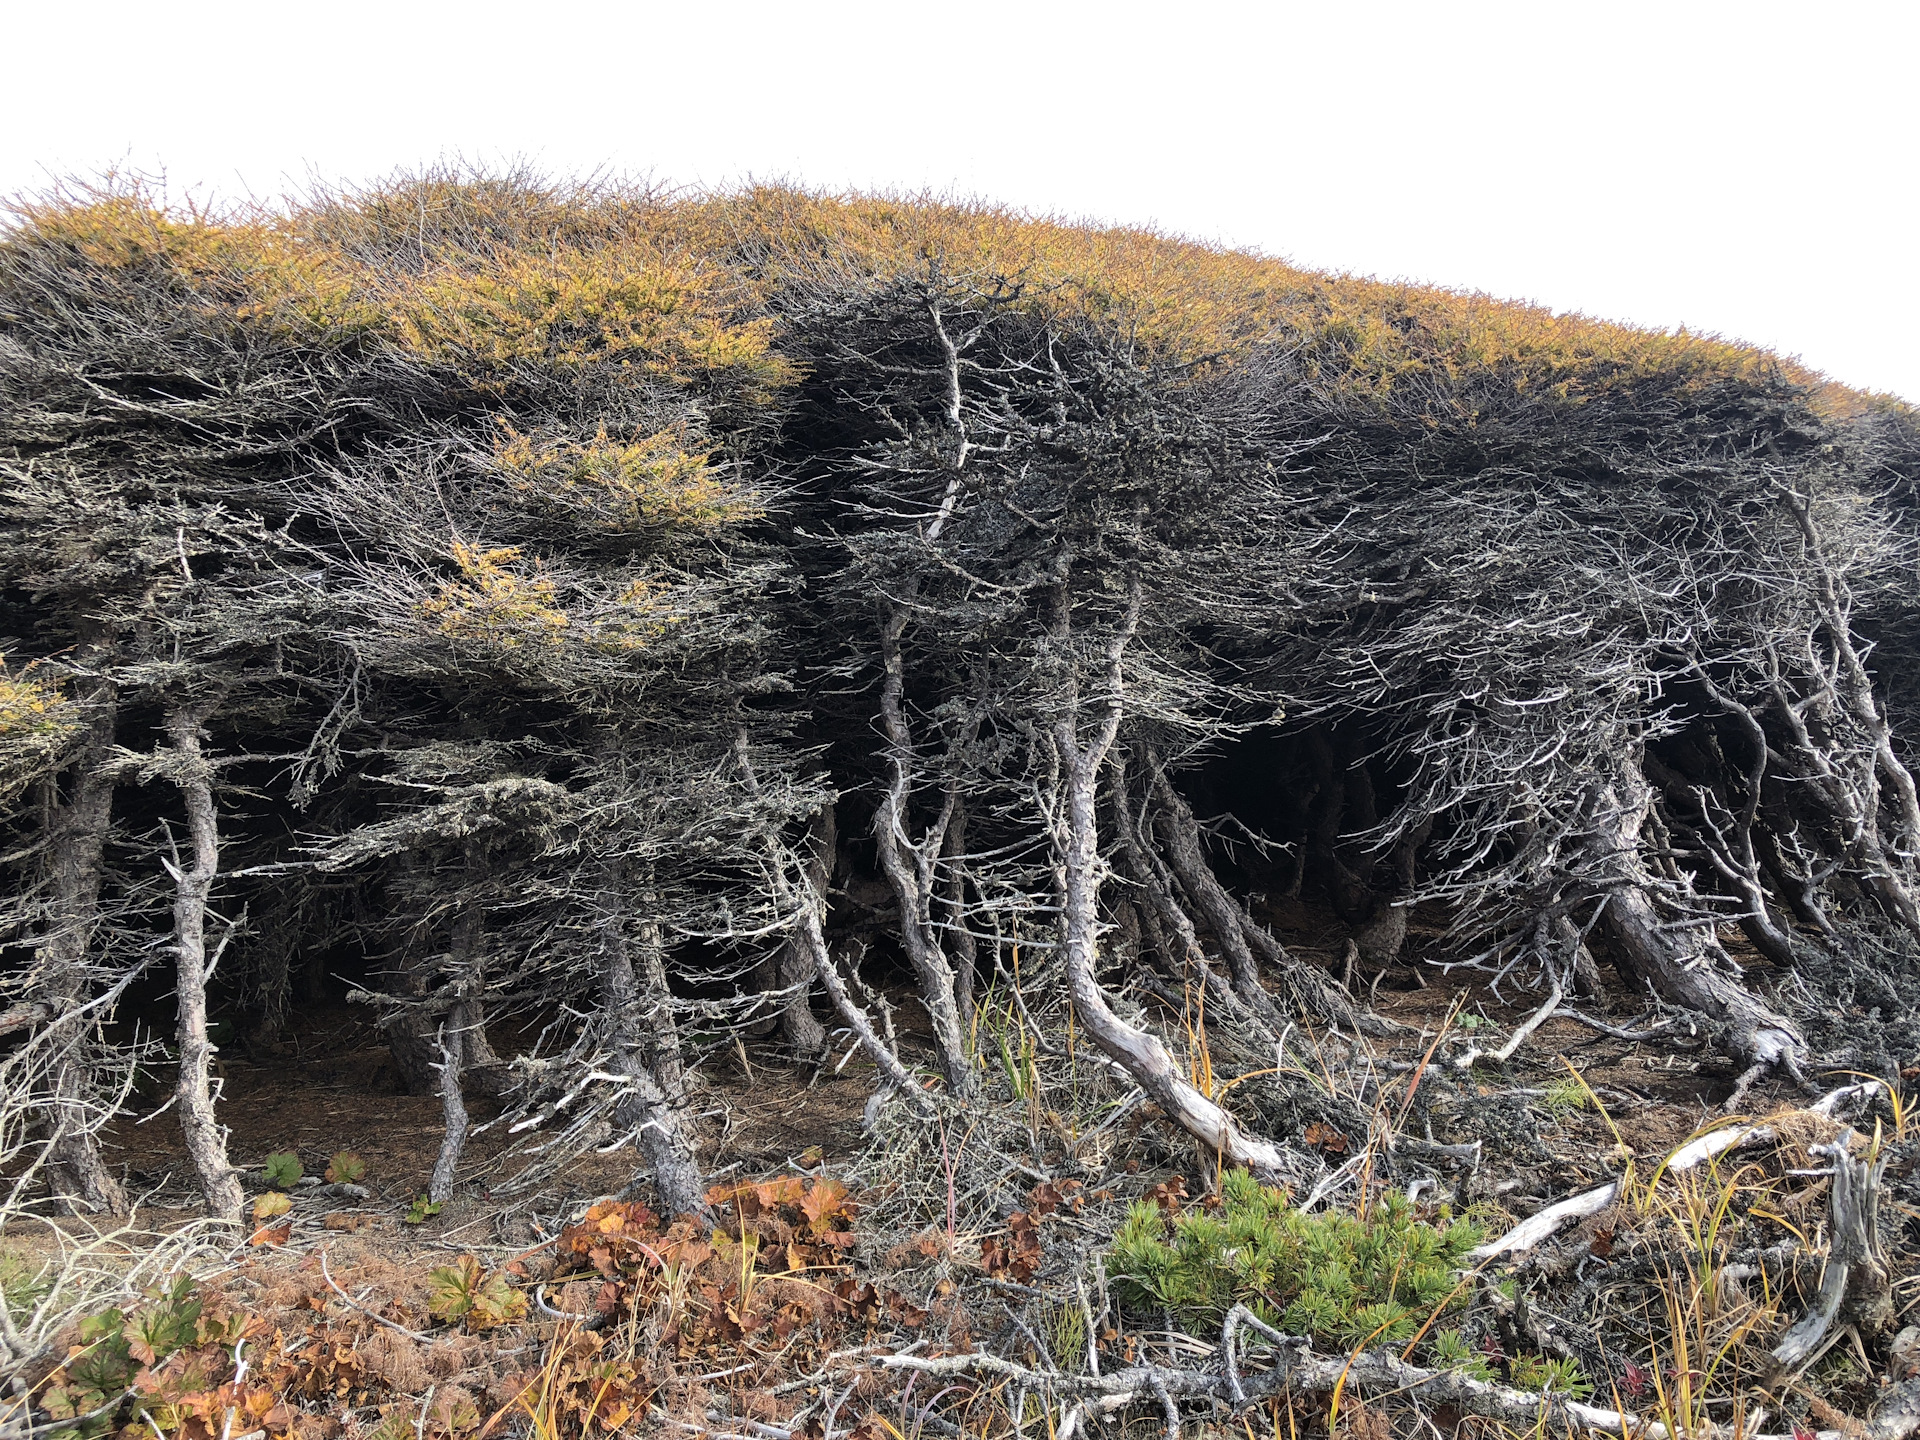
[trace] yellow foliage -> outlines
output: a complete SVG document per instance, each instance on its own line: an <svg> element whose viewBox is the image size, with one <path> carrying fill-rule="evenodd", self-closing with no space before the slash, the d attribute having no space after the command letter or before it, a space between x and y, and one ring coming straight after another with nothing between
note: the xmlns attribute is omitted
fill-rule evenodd
<svg viewBox="0 0 1920 1440"><path fill-rule="evenodd" d="M1473 414L1473 392L1493 388L1566 405L1647 383L1697 394L1726 383L1799 386L1820 413L1842 417L1874 402L1767 351L1702 335L1639 329L1458 292L1303 270L1277 260L1137 229L1093 227L924 197L831 196L778 187L684 197L540 184L521 177L428 177L315 204L286 215L170 213L137 188L24 207L5 245L61 244L98 267L169 266L188 290L240 318L315 337L372 332L410 353L492 384L515 367L604 368L677 384L718 378L763 400L795 377L770 317L774 296L795 286L846 290L937 274L1066 323L1097 325L1125 336L1142 360L1229 363L1263 340L1296 349L1320 385L1366 399L1415 383L1427 402Z"/></svg>
<svg viewBox="0 0 1920 1440"><path fill-rule="evenodd" d="M667 606L668 591L666 587L644 580L637 580L622 588L609 607L591 619L589 643L602 653L611 654L642 649L666 634L669 628L680 623L685 617Z"/></svg>
<svg viewBox="0 0 1920 1440"><path fill-rule="evenodd" d="M592 441L540 440L517 432L503 422L494 450L495 464L513 477L514 487L540 508L571 514L612 531L622 532L664 526L706 530L756 517L758 508L722 484L711 466L711 452L686 449L684 434L670 429L624 442L611 439L603 426Z"/></svg>
<svg viewBox="0 0 1920 1440"><path fill-rule="evenodd" d="M455 539L449 551L460 577L446 580L415 607L416 616L441 635L460 641L493 645L503 649L553 648L569 642L605 655L642 649L684 618L665 606L666 588L644 579L630 581L608 602L583 605L577 616L562 605L556 584L537 559L527 564L521 547L480 548Z"/></svg>
<svg viewBox="0 0 1920 1440"><path fill-rule="evenodd" d="M678 383L712 372L737 371L769 386L785 379L785 362L771 351L771 323L763 317L733 324L727 316L721 275L625 249L508 256L479 268L443 269L396 287L389 302L389 319L397 342L429 359L449 362L470 373L485 375L528 361L572 369L603 359Z"/></svg>
<svg viewBox="0 0 1920 1440"><path fill-rule="evenodd" d="M234 320L263 322L276 333L318 335L338 339L379 323L379 310L356 292L354 277L339 254L302 236L289 221L271 216L216 222L198 215L173 216L137 193L104 196L82 205L27 207L14 244L33 243L67 247L90 264L109 270L132 270L155 266L167 269L203 310L228 312Z"/></svg>
<svg viewBox="0 0 1920 1440"><path fill-rule="evenodd" d="M481 380L523 363L570 369L601 361L674 383L725 373L761 393L786 383L791 371L772 346L772 328L735 272L688 246L683 225L659 223L669 212L617 202L576 216L567 244L555 224L564 209L551 203L515 217L498 187L440 186L438 196L373 196L373 227L413 225L411 199L447 208L463 189L494 199L498 214L467 216L451 239L443 234L396 259L367 245L367 225L348 226L337 213L212 215L168 212L140 189L23 207L8 246L61 245L89 264L114 272L160 268L205 309L222 309L239 321L265 321L274 331L334 339L371 330L428 361L450 364ZM533 233L535 219L548 221L546 233Z"/></svg>
<svg viewBox="0 0 1920 1440"><path fill-rule="evenodd" d="M775 274L857 274L878 282L931 272L1020 286L1022 303L1089 322L1120 327L1146 354L1183 362L1238 355L1262 339L1299 347L1323 382L1382 394L1407 376L1424 375L1451 386L1479 378L1571 401L1620 385L1657 377L1689 384L1781 378L1812 388L1821 378L1769 352L1704 336L1639 329L1473 294L1303 270L1253 253L1199 244L1138 229L1098 228L1025 217L997 207L868 196L834 197L767 187L707 203L730 211L733 230L753 236Z"/></svg>
<svg viewBox="0 0 1920 1440"><path fill-rule="evenodd" d="M555 604L557 590L537 560L527 575L515 570L523 555L519 547L481 549L455 539L450 551L461 578L445 580L433 595L419 602L416 613L443 635L458 639L487 641L505 648L558 644L571 622L566 612Z"/></svg>
<svg viewBox="0 0 1920 1440"><path fill-rule="evenodd" d="M25 786L62 760L80 730L79 708L61 689L56 680L36 675L33 663L16 673L7 668L4 656L0 654L0 805L10 804Z"/></svg>
<svg viewBox="0 0 1920 1440"><path fill-rule="evenodd" d="M33 663L16 674L7 669L4 655L0 655L0 741L56 744L77 730L80 723L76 706L62 691L57 681L37 675Z"/></svg>

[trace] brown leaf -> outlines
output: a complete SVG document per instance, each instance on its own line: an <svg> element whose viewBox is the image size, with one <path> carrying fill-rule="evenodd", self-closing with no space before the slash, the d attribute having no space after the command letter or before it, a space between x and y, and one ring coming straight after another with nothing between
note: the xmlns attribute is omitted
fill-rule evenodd
<svg viewBox="0 0 1920 1440"><path fill-rule="evenodd" d="M1188 1196L1183 1176L1176 1175L1168 1181L1159 1183L1149 1189L1145 1198L1153 1201L1169 1216L1181 1209Z"/></svg>
<svg viewBox="0 0 1920 1440"><path fill-rule="evenodd" d="M1337 1128L1319 1121L1313 1121L1307 1128L1303 1137L1306 1143L1330 1154L1340 1154L1347 1152L1350 1142L1348 1136Z"/></svg>
<svg viewBox="0 0 1920 1440"><path fill-rule="evenodd" d="M847 1187L837 1180L824 1176L815 1181L799 1201L800 1208L812 1228L818 1233L835 1228L835 1222L846 1214ZM793 1177L795 1185L799 1184L797 1177Z"/></svg>

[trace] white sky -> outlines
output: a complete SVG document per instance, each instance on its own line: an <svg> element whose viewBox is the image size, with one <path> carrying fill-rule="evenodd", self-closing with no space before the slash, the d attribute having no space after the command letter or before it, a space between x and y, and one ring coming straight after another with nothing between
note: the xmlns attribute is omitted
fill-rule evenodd
<svg viewBox="0 0 1920 1440"><path fill-rule="evenodd" d="M1776 347L1849 383L1920 399L1920 287L1913 234L1920 149L1920 5L1911 0L1665 0L1464 0L1154 4L979 0L968 3L520 3L247 3L0 0L0 42L11 55L0 103L0 193L41 187L52 174L120 163L165 170L173 187L277 194L315 175L356 181L444 155L527 158L555 172L605 168L678 182L787 177L813 185L945 189L1077 217L1150 224L1327 268L1448 284L1654 326L1685 325Z"/></svg>

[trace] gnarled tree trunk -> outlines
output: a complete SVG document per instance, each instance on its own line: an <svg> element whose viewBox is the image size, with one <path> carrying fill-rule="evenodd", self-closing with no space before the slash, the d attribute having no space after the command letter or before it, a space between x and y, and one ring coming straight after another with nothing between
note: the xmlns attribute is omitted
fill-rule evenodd
<svg viewBox="0 0 1920 1440"><path fill-rule="evenodd" d="M1243 1166L1261 1177L1278 1178L1290 1168L1280 1148L1246 1134L1222 1108L1201 1093L1181 1075L1168 1048L1156 1036L1126 1023L1112 1009L1100 987L1096 968L1099 934L1098 901L1102 870L1097 824L1097 794L1102 771L1123 716L1122 656L1139 618L1140 584L1135 580L1128 615L1107 645L1105 713L1093 722L1087 739L1080 738L1081 705L1077 684L1070 682L1050 727L1053 744L1064 773L1057 848L1062 889L1061 944L1075 1015L1097 1045L1127 1071L1169 1118L1227 1164ZM1070 603L1063 592L1056 600L1055 638L1064 650L1070 639Z"/></svg>
<svg viewBox="0 0 1920 1440"><path fill-rule="evenodd" d="M804 1063L818 1063L826 1052L826 1030L812 1010L811 991L817 977L817 965L802 940L795 934L784 943L773 963L773 981L786 995L779 1012L780 1032L794 1058ZM804 881L813 894L826 895L837 850L836 806L829 801L818 811L810 824Z"/></svg>
<svg viewBox="0 0 1920 1440"><path fill-rule="evenodd" d="M211 888L218 871L219 835L210 768L201 745L201 728L208 712L193 705L175 704L166 713L166 729L171 742L170 775L181 796L187 817L191 856L183 865L177 856L166 865L175 883L173 906L179 1064L176 1095L181 1130L211 1215L237 1223L245 1200L237 1174L228 1161L226 1128L219 1123L210 1081L211 1062L216 1050L209 1040L207 987L212 969L206 950L205 920Z"/></svg>
<svg viewBox="0 0 1920 1440"><path fill-rule="evenodd" d="M1736 968L1706 926L1677 927L1664 921L1652 899L1651 882L1642 853L1642 836L1653 798L1634 756L1624 756L1612 780L1598 791L1594 823L1596 841L1607 855L1612 877L1599 926L1631 978L1650 983L1662 997L1728 1025L1731 1048L1754 1065L1782 1065L1796 1074L1807 1058L1805 1041L1791 1021L1769 1008L1744 985Z"/></svg>
<svg viewBox="0 0 1920 1440"><path fill-rule="evenodd" d="M465 1000L455 1004L438 1031L437 1042L439 1053L439 1092L442 1103L443 1131L441 1143L428 1186L428 1199L437 1205L451 1199L458 1166L469 1134L470 1124L463 1092L463 1075L471 1014Z"/></svg>
<svg viewBox="0 0 1920 1440"><path fill-rule="evenodd" d="M1151 758L1154 794L1162 806L1155 822L1165 853L1181 885L1201 911L1229 963L1236 994L1279 1035L1285 1021L1264 987L1260 965L1265 961L1301 1009L1318 1021L1347 1029L1366 1028L1366 1022L1353 1005L1333 989L1317 970L1295 961L1220 883L1202 847L1198 825L1189 805L1172 784L1160 764Z"/></svg>
<svg viewBox="0 0 1920 1440"><path fill-rule="evenodd" d="M657 921L641 920L637 948L631 935L627 885L623 867L611 861L605 866L597 900L602 999L611 1041L610 1069L628 1082L629 1093L614 1113L617 1127L633 1134L652 1174L660 1206L672 1215L705 1213L704 1188L684 1092L685 1084L677 1031L665 985L664 962ZM645 887L640 891L643 909L648 908ZM640 950L640 964L636 967L634 949Z"/></svg>
<svg viewBox="0 0 1920 1440"><path fill-rule="evenodd" d="M887 740L888 781L875 811L874 829L881 868L895 894L900 910L899 936L917 980L921 1001L927 1012L937 1060L950 1092L965 1100L977 1090L966 1030L961 1019L956 975L935 926L933 908L938 899L937 869L947 832L958 807L958 794L949 788L938 815L918 842L909 837L909 802L913 787L915 751L904 708L904 665L900 644L907 613L903 606L886 605L879 635L883 668L879 713Z"/></svg>
<svg viewBox="0 0 1920 1440"><path fill-rule="evenodd" d="M55 781L49 783L47 835L43 864L48 888L47 926L35 967L38 980L26 999L45 1008L52 1018L42 1039L51 1058L50 1099L54 1112L45 1118L50 1140L46 1170L49 1187L67 1209L124 1212L125 1193L103 1162L96 1128L80 1119L90 1108L96 1086L85 1059L87 1033L97 1021L94 1017L74 1018L74 1011L86 998L85 966L98 920L105 845L111 827L114 781L101 771L115 741L117 697L110 682L99 680L76 686L76 697L89 707L87 738L75 762L71 792L62 804Z"/></svg>

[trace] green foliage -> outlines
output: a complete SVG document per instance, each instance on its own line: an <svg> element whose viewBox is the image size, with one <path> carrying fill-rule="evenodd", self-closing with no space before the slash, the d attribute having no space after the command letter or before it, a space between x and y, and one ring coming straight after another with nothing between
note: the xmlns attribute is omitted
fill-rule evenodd
<svg viewBox="0 0 1920 1440"><path fill-rule="evenodd" d="M294 1152L276 1152L268 1155L265 1162L265 1176L267 1183L281 1190L291 1189L301 1178L304 1173L302 1163Z"/></svg>
<svg viewBox="0 0 1920 1440"><path fill-rule="evenodd" d="M407 1214L403 1217L405 1224L415 1226L421 1225L440 1212L442 1207L440 1203L432 1202L426 1193L421 1193L412 1201Z"/></svg>
<svg viewBox="0 0 1920 1440"><path fill-rule="evenodd" d="M1565 1118L1569 1113L1586 1108L1590 1102L1589 1092L1583 1083L1576 1077L1560 1081L1548 1087L1543 1098L1544 1106L1556 1120Z"/></svg>
<svg viewBox="0 0 1920 1440"><path fill-rule="evenodd" d="M1447 1329L1436 1333L1431 1340L1429 1359L1435 1368L1462 1371L1468 1378L1479 1381L1490 1381L1495 1378L1486 1358L1466 1340L1458 1329Z"/></svg>
<svg viewBox="0 0 1920 1440"><path fill-rule="evenodd" d="M53 1440L90 1440L113 1429L113 1411L83 1419L107 1407L132 1388L141 1372L161 1364L179 1350L227 1338L227 1324L208 1316L192 1277L181 1276L168 1287L148 1292L145 1302L129 1312L116 1307L82 1319L78 1327L79 1354L65 1362L39 1401L53 1419L79 1422L51 1432Z"/></svg>
<svg viewBox="0 0 1920 1440"><path fill-rule="evenodd" d="M486 1272L472 1255L466 1255L453 1266L438 1267L429 1272L433 1288L429 1301L429 1311L435 1317L449 1323L465 1323L469 1329L481 1330L523 1319L527 1309L527 1296L513 1289L503 1274Z"/></svg>
<svg viewBox="0 0 1920 1440"><path fill-rule="evenodd" d="M1153 1203L1136 1203L1119 1232L1109 1262L1123 1301L1212 1325L1237 1301L1280 1329L1347 1345L1410 1340L1431 1314L1458 1308L1466 1302L1455 1272L1484 1233L1466 1220L1448 1220L1435 1226L1417 1218L1409 1201L1388 1194L1365 1219L1338 1213L1303 1215L1290 1206L1287 1196L1236 1170L1225 1177L1219 1211L1186 1213L1169 1221Z"/></svg>
<svg viewBox="0 0 1920 1440"><path fill-rule="evenodd" d="M366 1173L366 1162L354 1152L340 1151L332 1156L323 1176L329 1184L350 1184L359 1182Z"/></svg>
<svg viewBox="0 0 1920 1440"><path fill-rule="evenodd" d="M1086 1311L1076 1302L1065 1302L1049 1306L1046 1312L1046 1319L1053 1355L1059 1363L1077 1370L1087 1353L1088 1332Z"/></svg>
<svg viewBox="0 0 1920 1440"><path fill-rule="evenodd" d="M1552 1392L1569 1395L1576 1399L1583 1399L1592 1393L1593 1388L1575 1360L1523 1356L1514 1358L1511 1369L1510 1382L1513 1388L1532 1393Z"/></svg>

